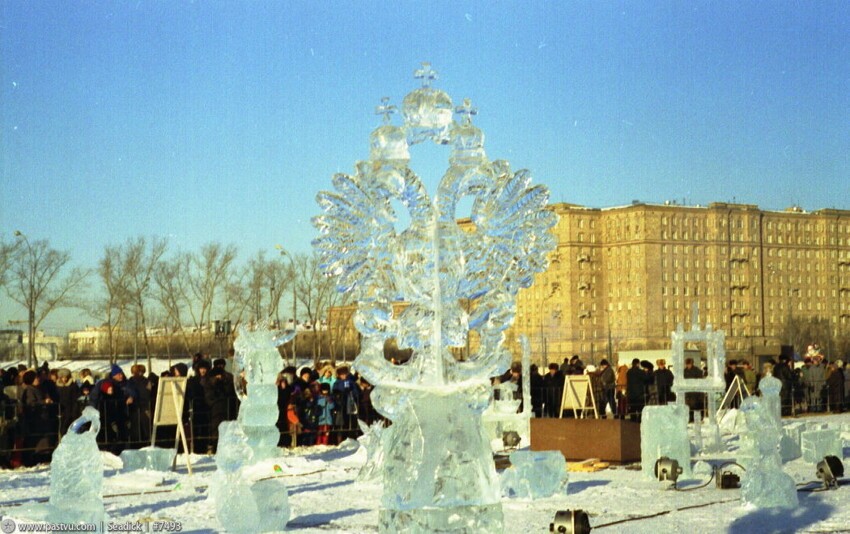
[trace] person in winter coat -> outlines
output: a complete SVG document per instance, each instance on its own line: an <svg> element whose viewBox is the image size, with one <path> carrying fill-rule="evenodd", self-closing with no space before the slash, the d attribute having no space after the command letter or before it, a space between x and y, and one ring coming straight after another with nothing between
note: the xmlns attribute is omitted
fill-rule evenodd
<svg viewBox="0 0 850 534"><path fill-rule="evenodd" d="M606 406L610 406L610 412L616 416L617 408L615 395L616 383L616 376L613 369L610 365L607 359L603 359L600 363L598 374L599 374L599 382L602 393L600 401L599 413L601 418L606 412Z"/></svg>
<svg viewBox="0 0 850 534"><path fill-rule="evenodd" d="M674 379L673 373L666 366L666 359L658 359L656 362L657 368L654 372L654 380L657 393L658 405L664 405L675 400L675 396L672 392L672 387Z"/></svg>
<svg viewBox="0 0 850 534"><path fill-rule="evenodd" d="M48 410L54 401L39 388L40 379L36 371L28 370L22 376L22 388L19 393L22 409L21 426L23 433L23 462L25 466L32 466L49 459L51 428L53 420L49 417Z"/></svg>
<svg viewBox="0 0 850 534"><path fill-rule="evenodd" d="M324 382L320 386L320 395L316 400L316 404L318 415L318 424L316 444L325 445L329 444L330 431L334 423L334 417L333 412L337 408L333 398L330 394L330 385Z"/></svg>
<svg viewBox="0 0 850 534"><path fill-rule="evenodd" d="M340 441L350 437L354 437L359 430L357 422L359 410L359 403L360 391L354 378L350 375L348 366L343 366L337 369L337 380L331 390L335 402L340 414L339 428L340 432Z"/></svg>
<svg viewBox="0 0 850 534"><path fill-rule="evenodd" d="M545 404L544 408L546 417L559 417L561 414L562 398L565 378L557 363L553 363L548 365L548 373L543 376L543 388L545 392Z"/></svg>
<svg viewBox="0 0 850 534"><path fill-rule="evenodd" d="M221 423L230 419L230 410L235 398L235 391L232 383L228 382L226 372L221 368L215 367L206 375L206 379L203 385L205 403L208 408L208 413L210 424L210 429L211 443L210 441L211 452L215 452L219 436L219 427Z"/></svg>
<svg viewBox="0 0 850 534"><path fill-rule="evenodd" d="M844 386L844 378L843 369L834 363L829 363L827 367L827 374L826 385L828 393L828 402L830 411L834 413L842 413L845 395Z"/></svg>
<svg viewBox="0 0 850 534"><path fill-rule="evenodd" d="M641 417L641 413L646 401L647 388L649 375L641 367L641 361L636 358L632 360L631 368L627 371L627 395L629 414L630 419L639 422Z"/></svg>
<svg viewBox="0 0 850 534"><path fill-rule="evenodd" d="M109 377L96 383L89 396L89 405L97 408L101 413L101 440L108 443L112 452L118 455L125 447L128 440L129 406L134 403L137 395L133 386L126 379L122 368L115 363L110 369Z"/></svg>
<svg viewBox="0 0 850 534"><path fill-rule="evenodd" d="M78 401L80 394L79 388L73 379L70 370L65 368L59 368L57 372L56 386L58 395L59 415L59 430L61 435L64 435L70 425L81 413Z"/></svg>
<svg viewBox="0 0 850 534"><path fill-rule="evenodd" d="M129 405L130 431L130 438L134 448L144 447L150 444L152 417L152 400L153 384L145 375L147 368L141 364L136 364L131 367L131 376L128 381L132 386L136 395L135 401Z"/></svg>
<svg viewBox="0 0 850 534"><path fill-rule="evenodd" d="M543 417L544 391L544 387L543 378L540 374L536 364L532 364L529 369L530 377L529 376L532 409L534 417Z"/></svg>

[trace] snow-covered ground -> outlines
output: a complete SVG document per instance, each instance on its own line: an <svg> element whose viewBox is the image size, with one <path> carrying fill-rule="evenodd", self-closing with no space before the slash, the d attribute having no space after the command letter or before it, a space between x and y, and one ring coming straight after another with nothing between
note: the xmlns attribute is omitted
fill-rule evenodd
<svg viewBox="0 0 850 534"><path fill-rule="evenodd" d="M677 532L697 533L718 532L747 533L780 532L850 532L850 479L837 489L826 491L800 491L800 506L796 510L748 509L740 504L740 490L718 490L713 482L705 487L686 491L668 490L664 484L641 478L640 471L619 467L591 473L571 473L567 494L534 501L503 499L506 533L527 533L548 532L556 511L579 508L589 514L594 531L642 533ZM352 533L375 532L381 495L381 485L354 482L367 454L352 441L338 447L315 447L280 451L280 456L252 467L261 475L284 477L288 485L291 516L286 531L308 533L329 532ZM188 475L184 461L175 472L138 471L126 473L120 471L120 459L105 453L106 463L104 487L106 511L111 521L148 523L160 520L180 522L183 532L208 533L225 531L216 519L213 504L207 500L209 483L215 470L213 458L205 456L192 457L194 475ZM36 514L39 500L46 500L49 494L49 467L0 472L0 515L23 521ZM850 414L784 420L786 423L812 421L843 428L844 458L850 457ZM799 483L814 482L802 489L819 487L813 465L798 459L784 465L785 470ZM734 459L737 437L726 437L730 452L706 460ZM679 482L680 489L696 488L708 478ZM635 520L609 525L603 525L631 518Z"/></svg>

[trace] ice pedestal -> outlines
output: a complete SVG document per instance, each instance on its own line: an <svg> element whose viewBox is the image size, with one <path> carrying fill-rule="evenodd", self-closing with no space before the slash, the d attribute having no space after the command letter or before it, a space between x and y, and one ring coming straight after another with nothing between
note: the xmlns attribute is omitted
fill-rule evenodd
<svg viewBox="0 0 850 534"><path fill-rule="evenodd" d="M439 532L490 533L503 531L503 519L498 480L489 443L481 426L481 413L486 406L489 395L487 384L450 391L404 390L398 388L376 387L372 396L377 406L394 411L392 430L386 437L383 479L384 491L379 519L379 531L410 534ZM385 403L400 404L392 407Z"/></svg>
<svg viewBox="0 0 850 534"><path fill-rule="evenodd" d="M742 402L740 411L744 416L746 424L746 431L741 442L741 462L746 470L741 487L741 496L743 504L759 508L773 507L792 508L798 506L798 496L793 478L783 472L779 447L782 431L769 404L756 397L749 397Z"/></svg>
<svg viewBox="0 0 850 534"><path fill-rule="evenodd" d="M825 456L830 455L843 459L843 448L838 429L822 429L820 430L806 430L801 433L801 445L802 455L805 462L814 463L820 462Z"/></svg>
<svg viewBox="0 0 850 534"><path fill-rule="evenodd" d="M105 517L102 493L103 471L103 461L95 439L100 429L100 413L94 408L86 406L81 417L74 421L53 454L50 467L50 491L51 521L66 523L77 523L81 522L101 524Z"/></svg>
<svg viewBox="0 0 850 534"><path fill-rule="evenodd" d="M655 478L654 468L657 460L663 456L676 460L682 468L684 476L691 476L691 466L690 443L688 435L688 407L684 405L673 404L658 406L646 406L642 412L641 431L641 471L646 478Z"/></svg>
<svg viewBox="0 0 850 534"><path fill-rule="evenodd" d="M123 471L131 471L141 469L145 469L157 471L169 471L172 467L176 451L173 449L167 449L155 447L145 447L141 449L127 449L121 452L120 457L123 463Z"/></svg>
<svg viewBox="0 0 850 534"><path fill-rule="evenodd" d="M533 499L550 497L556 494L566 494L569 479L565 459L559 451L543 451L539 452L525 451L516 451L510 454L511 467L505 470L501 476L502 495L506 497Z"/></svg>

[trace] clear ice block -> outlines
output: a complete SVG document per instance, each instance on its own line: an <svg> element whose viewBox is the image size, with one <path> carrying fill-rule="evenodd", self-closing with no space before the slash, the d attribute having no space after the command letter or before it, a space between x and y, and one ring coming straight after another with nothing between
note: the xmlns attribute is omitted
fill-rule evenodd
<svg viewBox="0 0 850 534"><path fill-rule="evenodd" d="M801 449L803 458L805 462L814 463L820 462L826 455L832 455L843 459L843 448L838 429L823 429L821 430L806 430L801 433Z"/></svg>
<svg viewBox="0 0 850 534"><path fill-rule="evenodd" d="M503 497L531 499L545 498L566 493L569 479L566 462L562 454L558 451L516 451L510 454L511 467L505 470L501 475L501 488Z"/></svg>
<svg viewBox="0 0 850 534"><path fill-rule="evenodd" d="M155 447L145 447L140 449L126 449L120 453L120 457L123 463L123 471L132 471L140 469L145 469L157 471L168 471L172 468L173 462L176 452L174 449L167 449Z"/></svg>
<svg viewBox="0 0 850 534"><path fill-rule="evenodd" d="M656 461L663 456L676 460L683 471L683 476L691 476L691 464L690 443L688 435L688 409L687 405L669 404L658 406L647 406L643 409L641 425L641 470L645 478L655 478L654 470Z"/></svg>

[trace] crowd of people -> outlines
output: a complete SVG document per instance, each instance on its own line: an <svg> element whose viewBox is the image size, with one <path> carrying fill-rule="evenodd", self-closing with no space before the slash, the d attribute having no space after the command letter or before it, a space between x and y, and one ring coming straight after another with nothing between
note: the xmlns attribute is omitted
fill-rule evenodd
<svg viewBox="0 0 850 534"><path fill-rule="evenodd" d="M51 369L47 363L33 370L21 365L0 370L0 467L29 466L48 461L59 440L87 405L99 409L102 423L98 441L102 448L118 454L124 449L151 445L154 409L160 377L187 377L182 422L188 436L191 453L214 453L220 422L237 419L241 383L226 369L228 360L195 354L190 365L179 363L157 376L140 364L131 365L129 377L119 365L113 365L105 375L97 378L88 368L75 373L63 368ZM287 367L277 376L279 446L332 445L360 434L358 420L369 424L382 419L371 403L372 384L352 373L349 366L327 363L314 367ZM542 375L535 364L530 367L531 405L535 417L562 417L562 396L568 375L588 375L600 416L638 420L645 405L667 404L677 399L672 390L674 375L663 358L652 362L636 359L615 369L605 358L596 365L585 365L577 354L559 364L551 363ZM800 362L787 357L766 363L760 373L746 360L728 360L724 375L728 389L737 380L745 394L757 394L760 378L768 372L782 382L781 396L783 415L842 411L850 408L850 368L840 360L829 361L814 345ZM502 376L493 381L516 383L515 398L522 400L522 367L517 362ZM157 427L156 445L174 447L176 426ZM685 393L685 402L693 412L706 410L705 393ZM684 379L704 378L707 371L688 357L683 370Z"/></svg>
<svg viewBox="0 0 850 534"><path fill-rule="evenodd" d="M187 377L182 420L192 453L214 453L217 444L219 423L237 418L239 406L238 383L226 368L227 359L212 359L197 353L190 364L178 363L159 374L149 373L145 365L133 364L127 377L123 368L115 364L99 378L88 368L74 373L65 368L51 369L48 363L32 370L22 365L0 370L0 467L30 466L48 461L58 442L86 406L95 407L100 412L101 424L98 442L102 449L118 454L126 448L140 448L151 444L155 403L160 377ZM326 363L317 369L288 367L277 376L280 446L335 444L359 434L358 419L370 424L381 418L371 404L372 385L353 374L348 366ZM174 447L177 425L157 427L156 445L166 447Z"/></svg>
<svg viewBox="0 0 850 534"><path fill-rule="evenodd" d="M616 370L607 359L602 359L597 366L586 366L577 354L559 364L550 363L545 374L541 375L536 365L532 365L530 380L532 409L535 417L561 417L563 386L570 375L588 374L600 417L625 418L638 421L645 405L664 405L677 399L672 389L674 376L665 359L657 359L654 365L648 360L633 359L628 366L621 364ZM782 382L781 397L784 415L825 412L839 413L850 408L850 365L839 360L829 361L814 345L800 362L786 356L767 363L759 373L747 359L727 360L724 375L727 391L738 376L742 394L732 398L734 407L743 396L758 394L758 384L767 371ZM687 379L700 379L706 377L706 367L697 365L692 358L686 358L682 375ZM686 393L684 400L692 412L706 410L705 393ZM510 372L500 379L521 382L515 368L512 376Z"/></svg>

